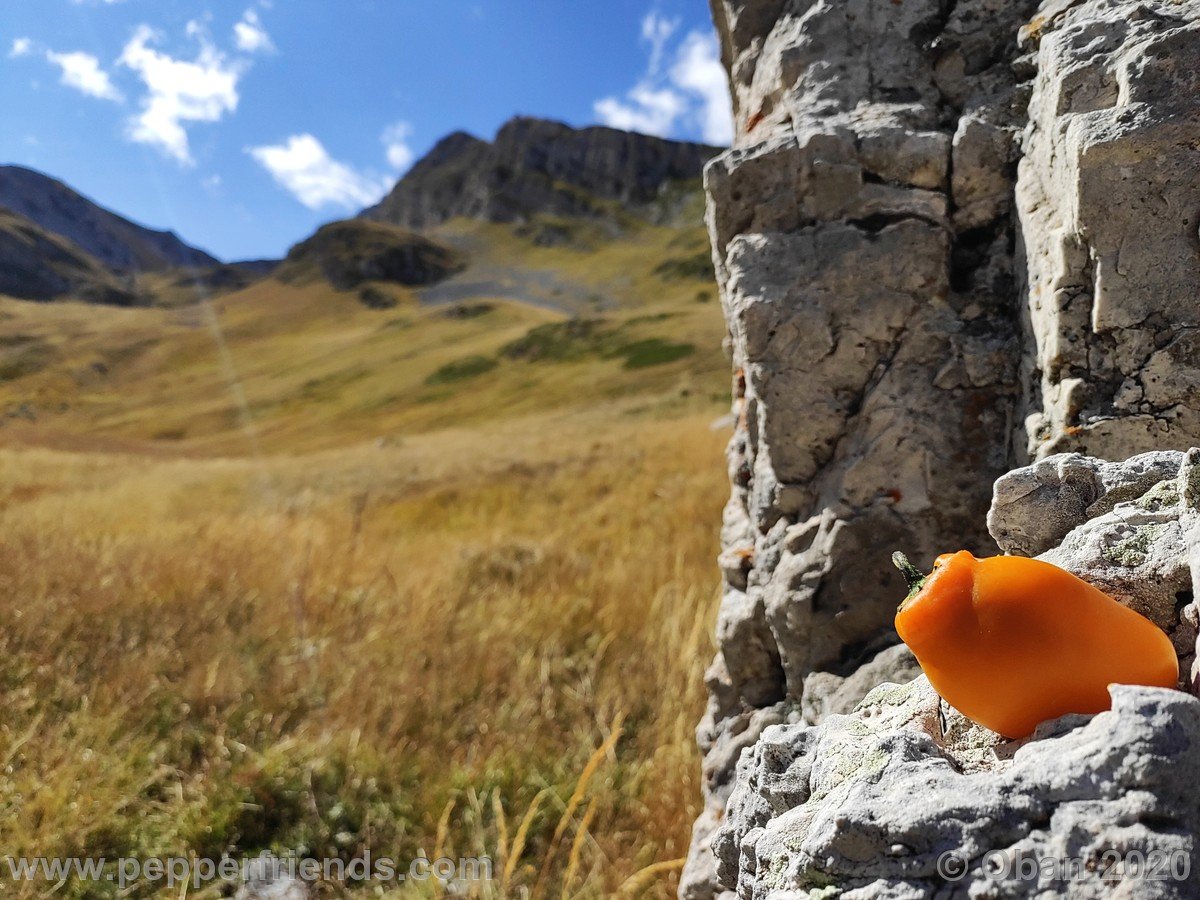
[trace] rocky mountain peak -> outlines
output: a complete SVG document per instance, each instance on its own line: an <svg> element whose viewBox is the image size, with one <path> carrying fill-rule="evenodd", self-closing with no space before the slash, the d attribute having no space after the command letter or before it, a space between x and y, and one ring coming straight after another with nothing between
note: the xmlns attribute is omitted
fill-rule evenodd
<svg viewBox="0 0 1200 900"><path fill-rule="evenodd" d="M605 202L644 203L653 199L667 182L699 179L707 161L719 152L718 148L700 144L672 141L600 126L577 129L560 122L520 116L504 123L491 143L459 131L442 140L400 180L391 193L362 216L412 228L430 228L458 215L498 222L523 221L539 213L568 216L598 216Z"/></svg>
<svg viewBox="0 0 1200 900"><path fill-rule="evenodd" d="M419 166L427 167L441 165L451 161L464 154L480 148L485 148L489 143L465 131L455 131L440 139L431 151L414 165L414 170Z"/></svg>

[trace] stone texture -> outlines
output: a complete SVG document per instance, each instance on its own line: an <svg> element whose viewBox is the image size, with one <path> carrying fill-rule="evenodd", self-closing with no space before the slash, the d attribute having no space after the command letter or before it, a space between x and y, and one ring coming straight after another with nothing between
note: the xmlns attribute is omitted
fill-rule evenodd
<svg viewBox="0 0 1200 900"><path fill-rule="evenodd" d="M1036 74L1016 191L1028 261L1029 340L1026 363L1032 373L1029 436L1031 453L1080 450L1115 459L1152 446L1189 446L1200 443L1200 409L1195 402L1200 370L1200 184L1195 177L1200 119L1200 2L1092 0L1086 3L1048 4L1040 20L1022 36L1036 55Z"/></svg>
<svg viewBox="0 0 1200 900"><path fill-rule="evenodd" d="M1094 716L1071 716L1041 725L1030 739L1012 743L968 721L938 698L923 675L905 685L883 684L847 714L805 706L801 723L772 725L739 760L725 818L710 836L718 885L743 897L923 897L948 887L937 861L946 852L957 852L966 865L948 897L1194 897L1196 878L1140 879L1103 865L1105 851L1138 852L1194 863L1200 809L1200 701L1185 691L1113 685L1113 710ZM1037 521L1062 508L1074 511L1055 520L1071 527L1057 544L1039 555L1103 587L1171 632L1187 672L1195 653L1197 616L1190 587L1200 574L1200 457L1199 448L1188 453L1149 453L1118 465L1066 454L1011 473L997 482L991 520L1003 547L1011 534L1023 542ZM1089 863L1068 879L1055 881L1050 871L988 868L1024 858L1082 859ZM846 681L871 681L904 660L895 649ZM826 679L810 676L805 689L819 692ZM1078 477L1084 472L1094 476L1085 492Z"/></svg>
<svg viewBox="0 0 1200 900"><path fill-rule="evenodd" d="M1184 463L1184 454L1177 451L1157 451L1136 456L1119 463L1110 463L1076 454L1062 454L1046 458L1027 467L1010 472L996 482L992 504L988 516L988 529L1004 552L1034 557L1058 544L1067 533L1099 512L1108 511L1120 501L1138 499L1153 487L1176 476Z"/></svg>
<svg viewBox="0 0 1200 900"><path fill-rule="evenodd" d="M721 566L727 587L718 627L719 656L709 674L710 704L699 734L710 785L727 785L736 761L714 739L755 709L784 705L809 721L853 704L887 664L848 678L897 640L887 629L902 582L887 561L896 548L930 562L950 533L958 546L985 549L986 484L1008 468L1008 441L1020 396L1018 327L1010 305L1018 270L1010 172L1016 136L1024 125L1017 80L1001 50L1034 3L962 2L948 12L938 0L781 3L722 0L712 5L733 87L738 140L706 169L710 229L735 368L735 433L728 451L732 494L723 519ZM724 797L710 788L707 805L720 809ZM913 674L900 657L896 677ZM695 885L694 862L684 883Z"/></svg>
<svg viewBox="0 0 1200 900"><path fill-rule="evenodd" d="M838 715L850 713L866 695L877 686L884 683L904 684L919 676L922 672L915 658L905 645L901 644L887 649L846 677L824 672L815 672L805 679L801 708L803 721L818 725L831 715Z"/></svg>
<svg viewBox="0 0 1200 900"><path fill-rule="evenodd" d="M1105 852L1177 855L1191 863L1200 821L1200 699L1161 688L1112 687L1113 709L1092 718L1066 717L1042 727L1033 739L1014 749L976 726L951 731L940 726L939 700L923 677L905 687L885 685L873 692L851 716L833 716L820 725L775 726L741 761L727 816L713 841L719 880L744 898L1013 897L1195 897L1194 881L1127 878L1104 864ZM1019 868L988 870L989 861L1027 858L1087 859L1071 880L1054 880L1048 870L1025 878ZM953 850L967 864L962 879L949 882L938 870L939 858Z"/></svg>
<svg viewBox="0 0 1200 900"><path fill-rule="evenodd" d="M988 522L999 545L1005 552L1034 555L1077 574L1158 624L1170 634L1181 659L1181 673L1187 684L1196 685L1195 658L1200 611L1195 599L1195 586L1200 577L1197 542L1200 538L1200 448L1185 453L1165 451L1142 454L1117 465L1073 454L1054 456L998 480ZM1063 533L1053 540L1038 540L1048 522Z"/></svg>
<svg viewBox="0 0 1200 900"><path fill-rule="evenodd" d="M997 495L1012 481L1047 464L1077 462L1109 475L1101 481L1101 494L1080 514L1078 524L1063 537L1058 545L1038 554L1040 558L1080 575L1169 631L1177 623L1178 607L1191 599L1192 578L1189 562L1189 545L1194 527L1200 520L1200 449L1185 453L1159 452L1131 458L1122 468L1080 457L1052 457L1037 466L1011 474L997 483ZM993 512L992 523L1008 532L1030 532L1033 522L1051 520L1066 507L1054 492L1037 492L1037 501L1027 496L1021 504L1006 503L1004 515ZM997 541L1005 552L1022 552L998 533ZM1068 485L1063 492L1074 497L1074 487ZM1114 469L1128 473L1124 479Z"/></svg>
<svg viewBox="0 0 1200 900"><path fill-rule="evenodd" d="M724 806L716 807L709 805L694 823L688 857L678 888L678 896L684 900L713 900L718 896L731 897L731 893L717 890L717 861L711 850L711 840L724 815Z"/></svg>
<svg viewBox="0 0 1200 900"><path fill-rule="evenodd" d="M1043 460L1002 479L988 523L1003 549L1042 555L1090 576L1169 630L1188 669L1200 620L1185 556L1200 528L1185 514L1178 451L1107 465L1079 453L1117 459L1200 444L1200 190L1197 180L1200 0L842 0L711 0L732 91L737 139L706 171L709 228L733 357L735 432L727 451L731 493L724 517L720 566L726 586L700 744L705 753L708 827L721 816L734 776L730 739L762 710L794 718L793 729L827 727L888 670L910 678L890 623L903 586L887 559L902 548L923 568L946 550L996 551L983 527L990 483L1016 465ZM699 828L684 883L696 898L717 892L704 847L713 832ZM925 896L899 875L853 896Z"/></svg>

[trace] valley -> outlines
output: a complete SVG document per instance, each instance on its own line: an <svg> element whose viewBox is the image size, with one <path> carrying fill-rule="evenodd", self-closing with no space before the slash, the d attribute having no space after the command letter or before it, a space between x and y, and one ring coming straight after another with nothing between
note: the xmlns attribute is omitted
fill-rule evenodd
<svg viewBox="0 0 1200 900"><path fill-rule="evenodd" d="M0 297L0 612L11 625L0 638L0 750L12 775L0 785L0 831L12 853L167 856L300 850L313 856L489 854L501 875L475 895L548 894L670 896L700 803L695 736L716 601L715 528L727 490L721 468L730 375L695 179L636 207L598 199L584 218L532 211L516 222L454 216L414 236L393 226L353 224L279 264L105 274L137 297L119 306L68 295L38 302ZM401 283L435 257L447 263L432 283ZM62 896L94 896L95 887L70 883Z"/></svg>

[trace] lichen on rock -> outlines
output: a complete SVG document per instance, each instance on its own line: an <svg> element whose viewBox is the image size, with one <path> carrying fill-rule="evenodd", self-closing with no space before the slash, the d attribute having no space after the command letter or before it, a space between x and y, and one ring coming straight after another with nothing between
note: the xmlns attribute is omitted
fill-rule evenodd
<svg viewBox="0 0 1200 900"><path fill-rule="evenodd" d="M975 726L951 738L937 726L938 699L923 677L902 688L883 686L888 704L871 694L850 716L834 716L817 726L780 726L768 730L754 750L743 755L727 816L713 840L722 885L745 898L836 896L848 897L931 896L1067 896L1084 898L1113 896L1116 889L1144 884L1149 891L1124 896L1194 897L1190 880L1147 881L1104 866L1106 852L1195 856L1200 817L1195 784L1200 772L1200 699L1174 690L1113 685L1113 709L1092 717L1068 717L1046 725L1015 749ZM995 861L1023 859L1086 860L1068 883L1018 869L996 872ZM947 878L948 853L964 863L958 878Z"/></svg>
<svg viewBox="0 0 1200 900"><path fill-rule="evenodd" d="M700 744L706 755L706 816L680 885L680 897L702 900L733 889L754 897L756 879L717 882L707 845L726 810L750 722L783 715L789 735L808 728L827 738L874 683L912 679L912 660L893 648L892 615L904 588L887 561L900 548L924 568L945 551L996 552L989 532L1006 552L1044 557L1093 581L1170 632L1190 682L1200 610L1194 601L1200 527L1194 515L1200 470L1183 452L1200 442L1200 186L1194 172L1200 127L1200 0L843 0L710 0L734 97L736 140L707 170L708 222L733 357L735 430L728 453L731 492L722 532L725 592ZM806 864L804 891L851 896L923 896L900 867L870 888L844 888L850 870L826 862ZM762 882L797 884L779 853L764 857ZM922 766L953 757L956 739L922 746ZM987 488L999 478L990 515Z"/></svg>
<svg viewBox="0 0 1200 900"><path fill-rule="evenodd" d="M1144 875L1105 865L1106 854L1135 852L1164 860L1194 859L1200 820L1200 700L1185 690L1113 685L1111 710L1094 716L1073 715L1042 724L1030 739L1013 743L970 722L943 703L923 675L904 685L884 684L874 689L848 714L826 716L817 724L772 725L740 758L724 821L711 838L721 886L749 899L788 896L929 896L939 888L958 896L1037 896L1106 897L1123 884L1130 896L1189 897L1193 881L1167 877L1148 886ZM1039 554L1090 581L1121 585L1116 597L1143 610L1171 633L1182 658L1194 659L1197 632L1190 586L1200 573L1194 539L1200 535L1200 494L1191 490L1200 464L1200 450L1132 458L1121 466L1084 458L1052 458L999 479L990 521L1005 534L1027 535L1034 523L1062 505L1053 485L1072 498L1080 495L1077 481L1057 477L1064 471L1106 472L1090 504L1059 543ZM1066 882L1044 866L1034 876L1014 863L1022 859L1083 861ZM1132 543L1145 549L1114 562L1104 550ZM950 853L963 862L951 884L939 863ZM1185 603L1178 603L1173 588L1186 582ZM1032 488L1015 504L1014 484ZM1126 498L1109 504L1105 488ZM1141 475L1154 471L1161 480L1148 484ZM1010 870L996 871L997 860L1011 862Z"/></svg>

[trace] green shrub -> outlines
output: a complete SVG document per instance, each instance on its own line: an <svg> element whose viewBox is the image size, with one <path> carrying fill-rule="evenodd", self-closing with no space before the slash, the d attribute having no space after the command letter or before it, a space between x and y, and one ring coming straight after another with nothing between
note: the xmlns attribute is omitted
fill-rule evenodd
<svg viewBox="0 0 1200 900"><path fill-rule="evenodd" d="M47 367L53 359L53 351L49 344L40 338L20 336L9 336L0 343L0 381L13 380L38 372Z"/></svg>
<svg viewBox="0 0 1200 900"><path fill-rule="evenodd" d="M441 367L428 377L425 383L429 385L437 385L451 383L479 376L495 368L498 364L495 359L478 355L473 355L448 363Z"/></svg>
<svg viewBox="0 0 1200 900"><path fill-rule="evenodd" d="M709 250L704 250L688 256L669 259L658 265L653 272L665 280L678 280L695 279L709 281L715 280L715 271Z"/></svg>
<svg viewBox="0 0 1200 900"><path fill-rule="evenodd" d="M624 368L635 369L669 363L690 355L696 350L692 344L676 344L657 338L631 340L624 329L629 325L667 318L670 314L634 318L618 329L605 328L606 322L600 319L577 319L535 327L520 338L502 348L501 353L507 357L532 362L550 361L559 362L581 360L590 356L622 360Z"/></svg>
<svg viewBox="0 0 1200 900"><path fill-rule="evenodd" d="M441 314L444 318L461 320L474 319L488 314L494 311L495 305L488 302L475 302L473 303L456 303L446 308Z"/></svg>
<svg viewBox="0 0 1200 900"><path fill-rule="evenodd" d="M696 350L693 344L675 344L653 338L626 345L618 350L618 355L624 357L624 368L629 369L644 368L676 361L692 354Z"/></svg>
<svg viewBox="0 0 1200 900"><path fill-rule="evenodd" d="M594 319L572 319L564 322L551 323L535 327L520 338L504 346L500 353L509 358L530 361L560 361L577 360L591 353L602 352L605 340L611 333L603 330L604 320Z"/></svg>

